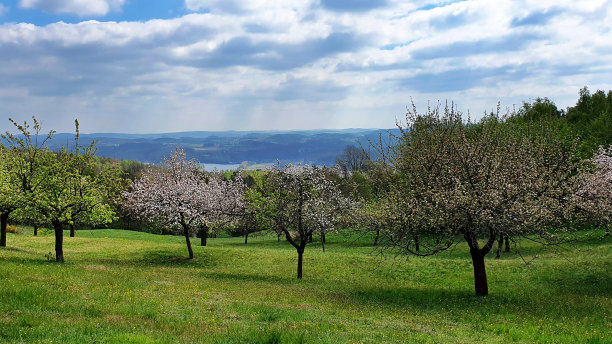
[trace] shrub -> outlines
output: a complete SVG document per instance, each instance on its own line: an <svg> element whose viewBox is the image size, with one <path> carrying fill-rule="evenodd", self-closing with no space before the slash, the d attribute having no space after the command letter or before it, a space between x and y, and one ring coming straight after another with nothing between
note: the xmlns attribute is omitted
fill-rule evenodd
<svg viewBox="0 0 612 344"><path fill-rule="evenodd" d="M7 233L16 233L14 234L18 233L18 228L16 226L12 225L7 225L6 230Z"/></svg>

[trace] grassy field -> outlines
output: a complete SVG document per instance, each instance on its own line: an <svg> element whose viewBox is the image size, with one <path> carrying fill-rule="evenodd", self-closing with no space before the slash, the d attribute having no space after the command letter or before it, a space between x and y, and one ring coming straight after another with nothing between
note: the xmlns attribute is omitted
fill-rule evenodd
<svg viewBox="0 0 612 344"><path fill-rule="evenodd" d="M538 257L527 266L516 253L504 254L500 260L487 259L490 296L483 298L474 297L472 269L467 247L459 245L453 250L434 257L384 260L374 254L368 237L357 241L330 235L325 252L317 245L308 246L304 258L304 280L295 280L297 254L292 247L271 237L252 237L246 247L241 238L211 238L207 247L194 246L196 259L188 261L184 238L115 230L78 231L76 238L65 238L66 264L57 264L48 260L53 247L53 236L49 233L34 238L30 229L8 236L8 247L0 249L0 343L437 343L442 342L479 343L612 343L612 239L602 239L603 232L589 233L584 241L559 252L525 244L520 250L525 257Z"/></svg>

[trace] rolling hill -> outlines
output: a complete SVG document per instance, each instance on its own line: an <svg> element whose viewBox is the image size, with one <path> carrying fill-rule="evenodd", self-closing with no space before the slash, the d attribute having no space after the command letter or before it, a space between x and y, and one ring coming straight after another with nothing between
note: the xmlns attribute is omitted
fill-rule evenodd
<svg viewBox="0 0 612 344"><path fill-rule="evenodd" d="M151 134L129 134L107 133L81 134L81 145L89 144L92 140L96 141L97 155L119 159L135 160L148 163L158 163L178 146L186 151L188 158L193 158L204 164L217 164L228 165L246 162L250 164L270 164L278 160L282 163L298 163L334 165L336 157L349 145L367 147L369 140L378 140L379 134L387 136L389 129L345 129L339 130L277 131L223 131L219 132L203 131ZM61 133L55 135L48 145L53 151L64 146L69 148L74 147L74 134ZM389 131L397 135L397 128Z"/></svg>

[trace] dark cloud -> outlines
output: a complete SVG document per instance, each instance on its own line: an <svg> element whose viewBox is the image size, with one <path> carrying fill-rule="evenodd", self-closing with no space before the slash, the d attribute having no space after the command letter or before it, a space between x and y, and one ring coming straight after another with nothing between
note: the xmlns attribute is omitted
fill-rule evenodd
<svg viewBox="0 0 612 344"><path fill-rule="evenodd" d="M526 16L521 18L513 18L511 25L512 27L529 26L541 26L547 24L549 20L550 20L560 14L561 14L561 10L554 9L552 10L532 12Z"/></svg>
<svg viewBox="0 0 612 344"><path fill-rule="evenodd" d="M408 88L415 91L426 93L434 93L460 91L467 90L477 86L494 86L501 82L513 81L520 80L532 74L529 70L530 66L520 66L518 67L508 66L486 69L459 69L447 71L439 73L424 73L408 78L398 80L399 87Z"/></svg>
<svg viewBox="0 0 612 344"><path fill-rule="evenodd" d="M367 43L367 37L359 37L351 33L333 33L324 38L309 40L305 42L294 44L287 44L270 41L256 42L247 37L238 37L224 43L211 53L193 61L195 66L210 68L221 68L233 66L252 66L267 70L287 70L300 67L336 53L358 50Z"/></svg>
<svg viewBox="0 0 612 344"><path fill-rule="evenodd" d="M516 34L498 38L488 39L472 42L458 42L445 45L420 49L412 52L412 58L419 60L426 60L438 58L457 57L480 54L506 52L516 51L524 49L531 42L543 39L543 36L535 34Z"/></svg>
<svg viewBox="0 0 612 344"><path fill-rule="evenodd" d="M384 0L321 0L321 5L325 8L329 10L340 12L364 12L372 10L377 8L384 7L388 5L388 1Z"/></svg>

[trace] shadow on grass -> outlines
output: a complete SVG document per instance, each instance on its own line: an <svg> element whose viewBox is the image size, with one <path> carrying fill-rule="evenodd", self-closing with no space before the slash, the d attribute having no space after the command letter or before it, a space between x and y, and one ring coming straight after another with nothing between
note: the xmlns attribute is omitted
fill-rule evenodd
<svg viewBox="0 0 612 344"><path fill-rule="evenodd" d="M595 296L612 297L612 276L609 272L609 266L598 269L591 269L588 267L575 266L570 268L556 268L554 273L539 275L539 283L548 285L547 287L559 294L573 295L578 296Z"/></svg>
<svg viewBox="0 0 612 344"><path fill-rule="evenodd" d="M486 297L476 297L471 285L459 288L450 288L425 286L421 287L358 286L342 294L327 296L333 298L343 298L348 294L355 303L360 303L367 307L375 307L380 306L434 313L447 312L458 312L456 314L479 313L484 316L494 314L516 313L534 317L555 318L564 315L568 317L576 316L576 312L591 314L593 304L583 302L591 296L610 296L612 292L612 277L604 274L587 274L581 276L569 271L559 272L556 276L566 276L558 279L547 277L529 285L529 289L517 292L521 288L509 289L499 285L490 285L490 294ZM539 289L545 291L546 297L538 293ZM566 303L572 306L567 308L562 307Z"/></svg>
<svg viewBox="0 0 612 344"><path fill-rule="evenodd" d="M475 297L473 290L459 289L439 289L417 288L367 287L357 288L350 292L350 296L357 302L374 305L384 305L401 308L438 311L442 309L463 309L470 308L483 303L489 303L490 299Z"/></svg>
<svg viewBox="0 0 612 344"><path fill-rule="evenodd" d="M195 255L194 259L190 259L187 255L178 255L174 251L159 251L146 251L139 255L125 259L125 256L109 257L88 257L79 259L77 262L87 264L103 264L119 266L144 267L170 267L193 268L210 268L218 265L208 254L201 254Z"/></svg>
<svg viewBox="0 0 612 344"><path fill-rule="evenodd" d="M1 259L2 262L11 263L21 264L35 266L47 265L56 264L61 266L62 263L56 262L54 256L50 259L44 257L46 256L42 255L31 255L26 258L22 257L5 257ZM30 253L31 252L18 250L16 251L26 252Z"/></svg>

